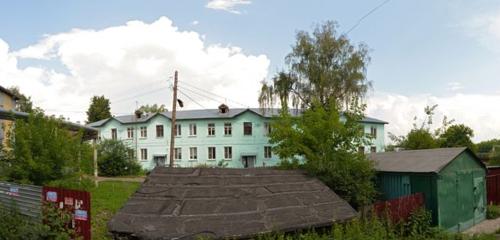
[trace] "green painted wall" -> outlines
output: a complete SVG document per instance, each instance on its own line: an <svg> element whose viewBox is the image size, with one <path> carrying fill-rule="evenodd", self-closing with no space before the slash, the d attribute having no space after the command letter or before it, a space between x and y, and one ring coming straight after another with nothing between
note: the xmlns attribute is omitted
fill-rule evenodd
<svg viewBox="0 0 500 240"><path fill-rule="evenodd" d="M486 171L482 165L476 161L474 157L467 150L461 154L447 166L438 174L434 173L424 173L420 174L414 173L396 172L379 172L378 177L377 186L381 194L381 199L386 200L400 197L406 195L420 192L424 192L426 208L431 211L434 225L438 225L443 228L452 231L462 231L484 220L486 211L486 188L485 181Z"/></svg>
<svg viewBox="0 0 500 240"><path fill-rule="evenodd" d="M459 156L445 168L440 172L438 182L439 225L446 229L453 231L460 231L468 228L480 222L485 219L486 209L486 196L485 179L486 171L482 165L478 163L470 153L466 152Z"/></svg>

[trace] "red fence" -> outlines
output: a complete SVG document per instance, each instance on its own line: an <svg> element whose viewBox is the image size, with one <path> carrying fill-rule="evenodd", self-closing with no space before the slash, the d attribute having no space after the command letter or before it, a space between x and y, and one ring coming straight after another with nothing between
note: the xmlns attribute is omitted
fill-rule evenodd
<svg viewBox="0 0 500 240"><path fill-rule="evenodd" d="M90 197L90 192L72 190L43 186L43 192L42 196L44 202L55 203L60 209L64 209L71 213L73 217L72 219L71 226L75 231L77 235L83 237L84 240L91 240L91 219L90 212L91 208Z"/></svg>
<svg viewBox="0 0 500 240"><path fill-rule="evenodd" d="M487 198L488 204L500 204L500 167L488 167L488 173L486 178L487 192Z"/></svg>
<svg viewBox="0 0 500 240"><path fill-rule="evenodd" d="M424 207L424 197L423 193L417 193L415 194L409 195L398 198L375 203L373 207L376 214L380 216L384 216L385 214L389 214L389 216L393 222L397 222L408 219L412 212L419 208Z"/></svg>

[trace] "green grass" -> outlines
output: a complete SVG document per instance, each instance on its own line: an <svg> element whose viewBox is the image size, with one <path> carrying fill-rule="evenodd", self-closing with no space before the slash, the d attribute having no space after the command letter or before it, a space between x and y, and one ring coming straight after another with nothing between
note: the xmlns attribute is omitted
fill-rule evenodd
<svg viewBox="0 0 500 240"><path fill-rule="evenodd" d="M141 183L133 182L124 182L106 181L104 182L100 182L98 187L90 189L92 201L92 239L112 239L107 234L107 223L112 217L126 202L132 193L134 193L139 187Z"/></svg>
<svg viewBox="0 0 500 240"><path fill-rule="evenodd" d="M500 206L494 205L488 205L487 208L487 219L496 219L496 218L500 217Z"/></svg>

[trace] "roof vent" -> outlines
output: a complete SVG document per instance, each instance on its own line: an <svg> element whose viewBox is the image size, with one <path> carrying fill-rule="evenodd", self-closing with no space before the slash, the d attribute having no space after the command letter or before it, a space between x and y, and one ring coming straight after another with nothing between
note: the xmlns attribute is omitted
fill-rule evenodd
<svg viewBox="0 0 500 240"><path fill-rule="evenodd" d="M143 113L142 111L138 109L138 110L135 111L135 115L136 119L140 119Z"/></svg>
<svg viewBox="0 0 500 240"><path fill-rule="evenodd" d="M217 108L219 109L219 113L224 114L229 112L229 107L227 105L223 104L222 104Z"/></svg>

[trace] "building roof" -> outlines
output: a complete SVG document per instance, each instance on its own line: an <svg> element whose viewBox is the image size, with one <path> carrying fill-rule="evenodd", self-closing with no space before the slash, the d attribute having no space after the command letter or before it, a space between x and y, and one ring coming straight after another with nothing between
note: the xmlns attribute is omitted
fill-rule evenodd
<svg viewBox="0 0 500 240"><path fill-rule="evenodd" d="M395 152L387 152L373 153L368 156L375 162L375 170L383 172L399 172L422 173L438 173L459 155L465 151L467 151L477 158L468 148L462 147L456 148L443 148L419 150L410 150ZM479 159L475 159L479 162Z"/></svg>
<svg viewBox="0 0 500 240"><path fill-rule="evenodd" d="M18 96L13 93L9 90L1 86L0 87L0 92L2 92L8 95L14 99L14 100L18 100L19 98Z"/></svg>
<svg viewBox="0 0 500 240"><path fill-rule="evenodd" d="M227 119L234 118L246 112L252 112L263 117L268 118L279 115L280 109L275 108L271 109L267 109L263 111L258 108L234 108L229 110L229 112L223 114L219 113L219 109L209 109L187 110L177 111L176 120L214 119ZM141 123L146 122L150 119L157 115L162 115L170 119L171 119L171 112L164 112L160 113L148 114L143 114L138 120L135 115L127 115L117 116L88 124L88 126L93 127L100 127L108 121L114 119L118 121L123 124L137 123ZM366 117L360 122L382 124L387 124L387 122L370 117ZM300 110L294 109L288 110L292 116L297 116L300 114Z"/></svg>
<svg viewBox="0 0 500 240"><path fill-rule="evenodd" d="M143 239L198 239L203 236L210 239L245 238L273 231L287 232L301 229L329 226L334 222L347 220L357 216L356 211L347 203L320 181L299 171L289 171L269 169L192 168L163 168L157 167L150 174L142 185L131 197L125 205L108 223L108 230L116 236Z"/></svg>
<svg viewBox="0 0 500 240"><path fill-rule="evenodd" d="M84 134L83 138L87 139L91 139L95 138L98 132L98 129L88 126L82 125L80 124L67 121L62 121L62 124L70 130L73 131L78 131L82 130ZM3 108L0 108L0 119L11 120L20 119L24 119L28 118L29 114L29 113L10 110L7 110Z"/></svg>

